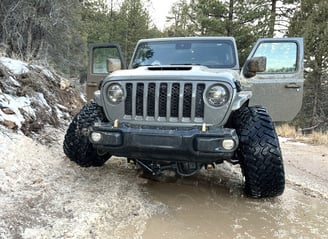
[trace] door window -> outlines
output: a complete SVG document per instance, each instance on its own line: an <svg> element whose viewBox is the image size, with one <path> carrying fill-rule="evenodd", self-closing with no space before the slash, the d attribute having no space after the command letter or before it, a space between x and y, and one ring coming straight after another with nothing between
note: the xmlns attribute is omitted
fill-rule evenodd
<svg viewBox="0 0 328 239"><path fill-rule="evenodd" d="M109 62L111 65L116 64L117 68L121 68L121 66L120 53L118 48L113 46L114 47L98 47L93 49L93 63L92 72L98 74L105 74L115 71L110 68Z"/></svg>
<svg viewBox="0 0 328 239"><path fill-rule="evenodd" d="M262 42L258 47L253 57L265 56L267 60L266 65L266 70L262 73L257 74L274 73L293 73L297 71L297 44L294 42Z"/></svg>

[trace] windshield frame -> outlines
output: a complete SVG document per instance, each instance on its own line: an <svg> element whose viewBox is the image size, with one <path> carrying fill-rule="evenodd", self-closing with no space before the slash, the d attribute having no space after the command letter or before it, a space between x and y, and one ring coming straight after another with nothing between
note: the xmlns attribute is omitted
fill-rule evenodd
<svg viewBox="0 0 328 239"><path fill-rule="evenodd" d="M141 66L150 66L195 65L200 65L216 69L234 69L239 68L236 53L236 46L234 41L230 38L201 38L178 38L147 40L139 41L132 58L129 68L137 68Z"/></svg>

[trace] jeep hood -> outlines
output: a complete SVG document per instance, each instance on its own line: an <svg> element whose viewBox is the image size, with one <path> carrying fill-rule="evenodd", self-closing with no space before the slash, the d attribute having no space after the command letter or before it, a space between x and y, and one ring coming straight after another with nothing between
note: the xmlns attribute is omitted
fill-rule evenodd
<svg viewBox="0 0 328 239"><path fill-rule="evenodd" d="M122 70L116 71L109 75L105 80L131 80L135 79L152 80L191 80L200 81L204 80L209 81L211 80L216 81L222 81L230 84L234 89L235 87L234 82L238 80L239 75L237 71L228 69L210 69L204 66L182 65L169 65L165 66L144 66L134 69Z"/></svg>

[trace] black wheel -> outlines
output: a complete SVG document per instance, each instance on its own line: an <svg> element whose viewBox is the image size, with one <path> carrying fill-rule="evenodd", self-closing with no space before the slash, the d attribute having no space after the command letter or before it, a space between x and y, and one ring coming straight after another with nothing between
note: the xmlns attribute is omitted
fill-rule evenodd
<svg viewBox="0 0 328 239"><path fill-rule="evenodd" d="M271 118L268 114L267 110L262 107L256 106L254 107L244 107L235 112L233 116L233 123L239 137L239 147L236 152L236 157L238 157L245 179L245 191L248 196L255 198L262 198L279 196L283 193L285 186L285 178L282 155L277 135Z"/></svg>
<svg viewBox="0 0 328 239"><path fill-rule="evenodd" d="M101 166L112 156L108 153L103 153L95 148L93 146L90 142L88 137L87 130L93 123L98 121L102 122L107 121L102 109L102 108L93 102L87 103L75 117L69 126L66 133L63 145L64 152L70 160L75 162L81 166L85 167L96 166Z"/></svg>

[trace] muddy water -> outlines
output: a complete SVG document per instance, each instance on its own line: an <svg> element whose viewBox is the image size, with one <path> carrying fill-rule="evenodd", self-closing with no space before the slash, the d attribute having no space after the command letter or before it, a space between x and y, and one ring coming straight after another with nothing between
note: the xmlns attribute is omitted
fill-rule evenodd
<svg viewBox="0 0 328 239"><path fill-rule="evenodd" d="M287 183L285 193L281 196L274 199L256 200L245 197L242 192L241 183L241 175L237 169L224 165L218 169L211 172L203 172L190 178L179 179L174 183L148 181L145 187L153 199L166 205L167 209L165 213L154 216L147 223L146 230L143 235L143 239L162 238L190 239L195 238L306 238L328 238L328 203L326 199L306 195L302 189L289 182Z"/></svg>

